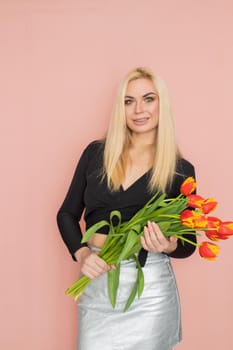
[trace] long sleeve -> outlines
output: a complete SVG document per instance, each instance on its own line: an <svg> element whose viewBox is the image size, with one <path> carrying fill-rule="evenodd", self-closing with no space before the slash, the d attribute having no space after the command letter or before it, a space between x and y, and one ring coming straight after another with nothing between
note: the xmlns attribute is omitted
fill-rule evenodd
<svg viewBox="0 0 233 350"><path fill-rule="evenodd" d="M84 208L84 193L86 186L86 171L88 163L88 146L84 151L78 163L69 188L63 203L60 208L57 214L57 224L63 240L67 247L74 260L76 260L74 253L80 248L88 245L85 243L81 243L82 235L81 229L79 224Z"/></svg>

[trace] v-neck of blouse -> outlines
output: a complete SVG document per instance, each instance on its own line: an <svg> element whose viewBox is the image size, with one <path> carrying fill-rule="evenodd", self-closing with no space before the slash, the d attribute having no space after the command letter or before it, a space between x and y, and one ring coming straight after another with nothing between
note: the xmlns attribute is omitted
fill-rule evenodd
<svg viewBox="0 0 233 350"><path fill-rule="evenodd" d="M151 172L152 168L151 168L139 177L130 185L125 189L124 188L122 185L120 186L121 192L126 192L133 188L136 184Z"/></svg>

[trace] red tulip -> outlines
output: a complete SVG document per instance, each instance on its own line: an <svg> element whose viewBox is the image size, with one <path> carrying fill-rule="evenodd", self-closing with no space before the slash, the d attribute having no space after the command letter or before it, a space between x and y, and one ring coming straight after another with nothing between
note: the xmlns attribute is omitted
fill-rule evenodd
<svg viewBox="0 0 233 350"><path fill-rule="evenodd" d="M208 225L208 221L206 217L204 216L199 216L201 217L194 218L193 225L194 225L193 228L198 229L203 229L207 227Z"/></svg>
<svg viewBox="0 0 233 350"><path fill-rule="evenodd" d="M216 228L220 228L219 227L222 222L219 218L210 216L207 217L207 218L209 226L207 227L212 227L218 229Z"/></svg>
<svg viewBox="0 0 233 350"><path fill-rule="evenodd" d="M187 209L185 210L181 213L180 218L182 225L189 227L193 227L193 215L194 211Z"/></svg>
<svg viewBox="0 0 233 350"><path fill-rule="evenodd" d="M208 222L207 227L208 228L213 228L213 230L209 230L205 231L206 236L211 240L216 241L217 241L221 238L218 231L219 227L221 223L221 220L219 218L215 217L207 217Z"/></svg>
<svg viewBox="0 0 233 350"><path fill-rule="evenodd" d="M220 237L217 231L215 230L206 230L205 233L206 237L211 240L214 241L219 241L220 239Z"/></svg>
<svg viewBox="0 0 233 350"><path fill-rule="evenodd" d="M180 217L182 225L186 226L190 228L195 228L196 219L197 220L201 220L201 219L203 216L199 213L193 210L186 209L181 213ZM202 225L201 227L203 227Z"/></svg>
<svg viewBox="0 0 233 350"><path fill-rule="evenodd" d="M228 239L229 237L229 236L233 235L233 222L222 222L219 227L218 232L220 239Z"/></svg>
<svg viewBox="0 0 233 350"><path fill-rule="evenodd" d="M220 250L219 246L213 243L207 242L202 242L199 247L199 252L200 256L206 259L211 260L215 260Z"/></svg>
<svg viewBox="0 0 233 350"><path fill-rule="evenodd" d="M180 192L184 195L187 196L191 194L196 188L196 183L193 177L190 177L186 178L184 182L182 184L180 188Z"/></svg>
<svg viewBox="0 0 233 350"><path fill-rule="evenodd" d="M188 201L188 206L194 208L200 208L198 209L202 208L202 206L204 202L205 201L203 197L199 196L199 195L192 194L188 196L187 195Z"/></svg>
<svg viewBox="0 0 233 350"><path fill-rule="evenodd" d="M214 200L216 199L210 198L209 198L205 200L204 201L202 205L202 210L204 214L207 214L215 209L218 203L218 202Z"/></svg>
<svg viewBox="0 0 233 350"><path fill-rule="evenodd" d="M230 239L229 238L230 236L229 235L225 235L218 233L218 235L219 239L224 240Z"/></svg>

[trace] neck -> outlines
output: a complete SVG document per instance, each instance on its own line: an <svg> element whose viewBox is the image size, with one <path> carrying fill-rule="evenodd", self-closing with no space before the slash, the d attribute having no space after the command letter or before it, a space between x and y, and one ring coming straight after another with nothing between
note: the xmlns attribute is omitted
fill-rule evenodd
<svg viewBox="0 0 233 350"><path fill-rule="evenodd" d="M149 135L149 133L143 134L138 133L134 133L131 135L132 147L133 148L146 148L154 146L155 140L156 135L155 132L151 132Z"/></svg>

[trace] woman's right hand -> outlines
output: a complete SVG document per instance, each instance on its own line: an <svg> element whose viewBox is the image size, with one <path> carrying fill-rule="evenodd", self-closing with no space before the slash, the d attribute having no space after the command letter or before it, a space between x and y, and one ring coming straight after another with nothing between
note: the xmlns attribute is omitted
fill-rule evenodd
<svg viewBox="0 0 233 350"><path fill-rule="evenodd" d="M98 252L94 252L92 251L87 247L81 247L75 254L75 256L80 265L80 269L83 275L84 275L92 279L99 277L99 276L113 268L114 270L115 266L113 265L108 265L103 259L98 256Z"/></svg>

